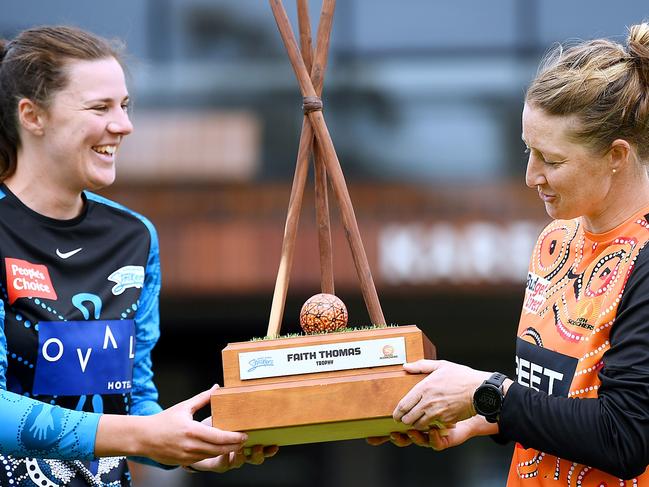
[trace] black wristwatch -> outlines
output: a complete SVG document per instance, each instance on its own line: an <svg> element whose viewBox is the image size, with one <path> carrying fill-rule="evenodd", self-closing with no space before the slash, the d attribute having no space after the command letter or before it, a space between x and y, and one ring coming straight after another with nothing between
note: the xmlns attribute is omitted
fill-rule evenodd
<svg viewBox="0 0 649 487"><path fill-rule="evenodd" d="M499 418L504 398L503 383L507 378L504 374L498 373L494 373L475 390L473 397L473 405L477 414L484 416L487 421L491 423L496 423Z"/></svg>

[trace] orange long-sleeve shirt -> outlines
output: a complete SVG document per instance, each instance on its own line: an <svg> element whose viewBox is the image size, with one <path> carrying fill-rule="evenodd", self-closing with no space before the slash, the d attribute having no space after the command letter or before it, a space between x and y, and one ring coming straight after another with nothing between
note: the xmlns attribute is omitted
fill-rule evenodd
<svg viewBox="0 0 649 487"><path fill-rule="evenodd" d="M649 240L648 206L616 228L603 234L592 234L585 230L578 220L552 222L540 235L531 258L524 301L517 336L516 381L507 394L499 424L502 437L517 441L508 478L508 487L526 486L618 486L649 485L649 473L642 473L649 462L649 251L640 252Z"/></svg>

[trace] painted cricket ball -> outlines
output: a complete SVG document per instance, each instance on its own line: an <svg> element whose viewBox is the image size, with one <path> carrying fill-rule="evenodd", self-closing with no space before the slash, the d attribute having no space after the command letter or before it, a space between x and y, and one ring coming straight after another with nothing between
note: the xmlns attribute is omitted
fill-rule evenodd
<svg viewBox="0 0 649 487"><path fill-rule="evenodd" d="M325 293L321 293L313 296L306 301L302 307L300 314L300 324L305 333L309 334L333 332L343 329L347 326L348 318L347 308L344 304L337 296Z"/></svg>

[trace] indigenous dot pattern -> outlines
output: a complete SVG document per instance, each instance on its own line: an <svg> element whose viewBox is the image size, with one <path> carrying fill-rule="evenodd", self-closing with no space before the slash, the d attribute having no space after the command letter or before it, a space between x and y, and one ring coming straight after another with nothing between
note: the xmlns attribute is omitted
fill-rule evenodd
<svg viewBox="0 0 649 487"><path fill-rule="evenodd" d="M97 473L93 473L80 461L65 461L50 459L40 460L33 458L18 459L0 454L0 481L2 486L31 487L75 487L79 486L106 487L122 487L125 483L121 480L106 480L106 476L113 473L116 468L120 468L119 462L123 457L102 458L98 460ZM130 479L129 474L125 477Z"/></svg>
<svg viewBox="0 0 649 487"><path fill-rule="evenodd" d="M533 250L529 272L549 282L543 293L541 306L536 313L526 309L522 312L518 335L523 340L578 359L578 364L568 394L569 398L597 398L600 382L596 374L605 366L603 355L610 347L609 335L628 278L633 270L638 254L649 240L649 224L643 216L649 209L645 210L609 234L597 235L588 234L577 220L553 222L543 230ZM541 479L554 479L557 486L586 487L619 485L624 486L638 485L638 479L624 481L588 466L575 463L532 449L524 449L519 444L515 451L509 478L511 485L537 485Z"/></svg>

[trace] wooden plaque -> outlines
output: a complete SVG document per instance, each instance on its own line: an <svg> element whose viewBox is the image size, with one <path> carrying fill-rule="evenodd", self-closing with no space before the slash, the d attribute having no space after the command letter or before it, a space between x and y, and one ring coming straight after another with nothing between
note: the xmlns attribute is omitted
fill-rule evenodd
<svg viewBox="0 0 649 487"><path fill-rule="evenodd" d="M213 426L229 431L245 431L248 435L247 445L287 445L342 440L387 435L393 431L405 431L408 427L393 420L392 413L399 400L418 382L428 374L407 374L400 364L367 367L246 379L242 379L240 354L270 351L280 355L285 348L290 355L299 350L311 350L315 347L345 350L352 344L368 341L402 339L405 346L405 361L410 362L425 358L435 359L435 347L417 327L411 325L269 340L234 343L223 349L224 387L214 393L211 400Z"/></svg>

